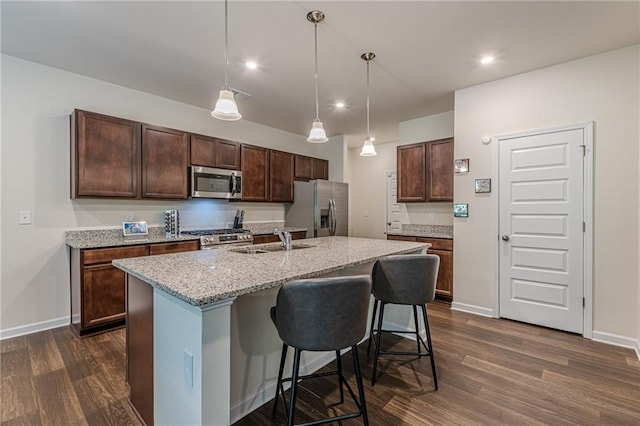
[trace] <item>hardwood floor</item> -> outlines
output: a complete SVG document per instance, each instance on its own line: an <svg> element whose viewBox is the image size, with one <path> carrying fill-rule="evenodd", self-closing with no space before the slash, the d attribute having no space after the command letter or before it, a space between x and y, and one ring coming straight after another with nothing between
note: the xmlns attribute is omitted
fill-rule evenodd
<svg viewBox="0 0 640 426"><path fill-rule="evenodd" d="M510 321L485 318L450 310L447 304L435 303L428 306L440 388L434 393L429 359L383 358L380 362L380 374L374 388L370 387L371 363L366 360L366 344L359 349L371 425L424 425L428 424L533 425L640 425L640 363L633 351L587 340L575 335ZM3 425L24 424L63 425L81 424L98 425L140 424L127 402L128 390L124 380L124 349L125 333L123 329L79 340L67 327L1 341L1 417ZM296 422L302 422L352 411L356 408L347 396L343 405L335 405L339 400L337 380L330 377L303 382L299 395ZM285 418L281 403L277 419L271 420L271 404L269 403L237 422L237 426L284 424ZM397 350L414 350L415 342L386 334L382 345ZM351 354L344 354L343 364L347 378L355 389ZM361 424L361 419L342 421L342 425Z"/></svg>

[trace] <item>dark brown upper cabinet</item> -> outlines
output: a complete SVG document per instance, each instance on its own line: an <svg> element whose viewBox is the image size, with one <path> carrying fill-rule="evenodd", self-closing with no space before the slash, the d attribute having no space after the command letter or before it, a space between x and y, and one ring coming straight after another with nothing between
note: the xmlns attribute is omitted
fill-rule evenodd
<svg viewBox="0 0 640 426"><path fill-rule="evenodd" d="M321 159L313 158L312 161L313 166L312 179L321 179L328 180L328 161Z"/></svg>
<svg viewBox="0 0 640 426"><path fill-rule="evenodd" d="M79 110L75 110L71 117L71 198L88 197L104 197L137 198L139 186L140 142L140 124L132 121Z"/></svg>
<svg viewBox="0 0 640 426"><path fill-rule="evenodd" d="M151 198L187 199L188 195L187 173L189 160L189 134L178 130L164 128L144 124L142 130L142 197Z"/></svg>
<svg viewBox="0 0 640 426"><path fill-rule="evenodd" d="M294 195L293 193L294 171L294 154L286 152L271 150L270 155L270 192L270 197L269 201L276 202L293 202Z"/></svg>
<svg viewBox="0 0 640 426"><path fill-rule="evenodd" d="M311 157L300 155L295 155L295 174L294 172L295 179L308 180L313 179L313 160Z"/></svg>
<svg viewBox="0 0 640 426"><path fill-rule="evenodd" d="M269 201L269 150L265 148L242 144L241 149L242 190L242 200L247 201Z"/></svg>
<svg viewBox="0 0 640 426"><path fill-rule="evenodd" d="M217 138L194 134L190 134L190 150L191 159L190 164L193 165L219 168L236 170L240 170L240 144L236 142Z"/></svg>
<svg viewBox="0 0 640 426"><path fill-rule="evenodd" d="M453 201L453 138L448 138L415 144L397 146L398 198L398 202Z"/></svg>

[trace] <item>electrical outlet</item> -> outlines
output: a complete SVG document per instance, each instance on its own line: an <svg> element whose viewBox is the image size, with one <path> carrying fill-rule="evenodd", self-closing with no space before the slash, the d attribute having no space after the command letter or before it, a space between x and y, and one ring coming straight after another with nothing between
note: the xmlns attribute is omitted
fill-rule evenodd
<svg viewBox="0 0 640 426"><path fill-rule="evenodd" d="M184 363L183 361L184 377L185 383L191 387L193 387L193 355L189 351L185 349L184 352Z"/></svg>
<svg viewBox="0 0 640 426"><path fill-rule="evenodd" d="M19 211L19 224L23 225L27 224L31 224L31 211L29 210L23 210Z"/></svg>

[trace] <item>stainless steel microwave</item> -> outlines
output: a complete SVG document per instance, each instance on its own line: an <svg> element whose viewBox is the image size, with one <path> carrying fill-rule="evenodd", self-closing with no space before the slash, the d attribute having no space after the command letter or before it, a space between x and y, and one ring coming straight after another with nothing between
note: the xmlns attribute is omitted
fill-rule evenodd
<svg viewBox="0 0 640 426"><path fill-rule="evenodd" d="M242 195L242 175L241 171L195 166L190 166L190 194L192 198L207 198L230 199L241 199Z"/></svg>

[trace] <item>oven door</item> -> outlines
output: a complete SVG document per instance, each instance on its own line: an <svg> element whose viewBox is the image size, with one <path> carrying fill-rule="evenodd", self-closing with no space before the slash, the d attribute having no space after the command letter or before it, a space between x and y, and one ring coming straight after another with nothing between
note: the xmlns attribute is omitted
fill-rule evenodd
<svg viewBox="0 0 640 426"><path fill-rule="evenodd" d="M191 197L196 198L211 198L234 199L240 199L242 195L242 191L241 172L222 169L211 168L196 166L192 166L190 183L191 185Z"/></svg>

